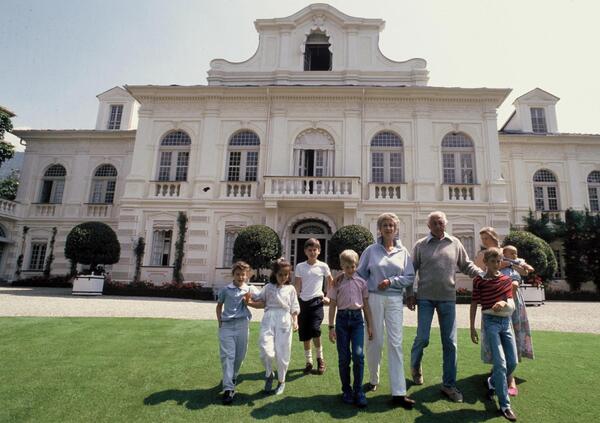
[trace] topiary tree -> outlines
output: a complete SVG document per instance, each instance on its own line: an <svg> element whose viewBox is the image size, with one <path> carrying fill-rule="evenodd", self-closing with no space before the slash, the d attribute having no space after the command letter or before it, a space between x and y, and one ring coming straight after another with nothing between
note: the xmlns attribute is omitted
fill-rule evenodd
<svg viewBox="0 0 600 423"><path fill-rule="evenodd" d="M329 242L329 255L328 264L333 269L340 269L339 254L346 249L351 249L357 252L360 256L365 249L375 241L370 231L366 228L360 225L348 225L340 228L334 233Z"/></svg>
<svg viewBox="0 0 600 423"><path fill-rule="evenodd" d="M558 265L554 253L548 243L542 239L526 231L511 231L508 236L504 239L502 246L511 245L515 246L518 250L519 256L522 258L535 269L535 274L539 275L544 280L552 279L557 269Z"/></svg>
<svg viewBox="0 0 600 423"><path fill-rule="evenodd" d="M282 250L281 242L279 237L275 231L269 227L264 225L253 225L245 228L240 231L234 243L233 253L234 261L241 260L246 262L260 273L260 269L269 268L272 262L276 260L281 256Z"/></svg>
<svg viewBox="0 0 600 423"><path fill-rule="evenodd" d="M565 211L565 223L566 231L563 243L565 266L565 276L568 283L572 290L579 290L581 284L592 279L588 265L588 246L586 241L588 229L586 223L586 215L582 212L569 209Z"/></svg>
<svg viewBox="0 0 600 423"><path fill-rule="evenodd" d="M106 224L99 222L86 222L74 227L67 236L64 254L68 258L74 263L82 263L90 266L90 272L94 272L99 264L112 264L118 262L120 257L120 245L114 231Z"/></svg>
<svg viewBox="0 0 600 423"><path fill-rule="evenodd" d="M139 237L134 247L135 261L135 270L133 280L134 283L138 283L140 281L141 271L141 266L142 266L145 249L145 241L144 237Z"/></svg>

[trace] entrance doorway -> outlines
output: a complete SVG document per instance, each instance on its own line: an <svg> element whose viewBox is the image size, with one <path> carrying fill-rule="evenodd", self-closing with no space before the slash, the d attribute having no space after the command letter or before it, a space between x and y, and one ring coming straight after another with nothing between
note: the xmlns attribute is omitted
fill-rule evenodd
<svg viewBox="0 0 600 423"><path fill-rule="evenodd" d="M321 252L317 259L327 263L328 253L328 244L331 237L331 229L327 223L316 219L307 219L296 223L291 231L290 244L290 262L294 266L306 260L306 256L304 252L304 244L308 239L313 238L318 239L321 246Z"/></svg>

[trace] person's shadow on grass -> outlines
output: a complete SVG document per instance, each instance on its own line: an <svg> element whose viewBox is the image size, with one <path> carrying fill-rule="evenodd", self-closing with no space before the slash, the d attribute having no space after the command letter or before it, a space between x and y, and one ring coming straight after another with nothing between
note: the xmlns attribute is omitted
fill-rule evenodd
<svg viewBox="0 0 600 423"><path fill-rule="evenodd" d="M250 413L253 418L263 420L275 416L288 416L309 411L326 414L330 417L338 419L343 419L355 417L363 411L354 406L346 405L341 402L341 394L329 395L324 395L304 396L288 396L284 395L282 398L265 404L260 407L254 408ZM285 391L292 390L294 387L290 387Z"/></svg>

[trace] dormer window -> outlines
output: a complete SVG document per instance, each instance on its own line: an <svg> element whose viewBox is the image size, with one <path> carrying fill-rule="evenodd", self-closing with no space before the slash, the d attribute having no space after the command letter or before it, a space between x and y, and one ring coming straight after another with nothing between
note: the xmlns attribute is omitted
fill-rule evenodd
<svg viewBox="0 0 600 423"><path fill-rule="evenodd" d="M330 45L329 38L325 33L319 32L312 32L307 38L305 46L304 61L304 71L330 71L332 68L332 54L329 49Z"/></svg>
<svg viewBox="0 0 600 423"><path fill-rule="evenodd" d="M110 105L110 112L107 127L108 130L118 130L120 129L123 111L123 105Z"/></svg>
<svg viewBox="0 0 600 423"><path fill-rule="evenodd" d="M547 131L546 119L545 114L545 110L542 108L533 108L533 106L530 110L531 114L532 130L535 133L546 133Z"/></svg>

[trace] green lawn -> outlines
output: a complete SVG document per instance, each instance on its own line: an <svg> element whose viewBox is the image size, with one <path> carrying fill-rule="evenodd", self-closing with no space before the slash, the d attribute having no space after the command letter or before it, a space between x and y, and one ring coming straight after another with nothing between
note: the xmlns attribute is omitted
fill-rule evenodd
<svg viewBox="0 0 600 423"><path fill-rule="evenodd" d="M233 407L220 405L220 371L216 322L155 319L91 318L0 318L0 422L209 422L242 422L254 419L278 421L324 421L359 417L364 421L474 422L483 421L505 421L496 413L496 407L484 398L483 380L489 368L479 360L479 347L471 344L467 330L459 330L459 385L465 396L465 404L453 404L440 397L438 383L441 376L441 353L438 331L433 331L431 344L426 351L424 363L426 385L409 387L409 393L419 402L414 410L393 409L388 405L389 389L385 367L381 389L368 395L369 405L365 411L345 405L340 400L336 353L332 344L326 342L325 353L330 367L324 376L302 376L303 355L300 343L295 339L286 393L281 397L262 395L263 375L257 348L258 324L252 324L249 350ZM521 422L593 422L600 414L598 379L600 375L600 335L536 332L533 340L538 359L524 362L517 370L520 394L512 403ZM405 357L409 357L409 348L415 332L414 328L405 328Z"/></svg>

